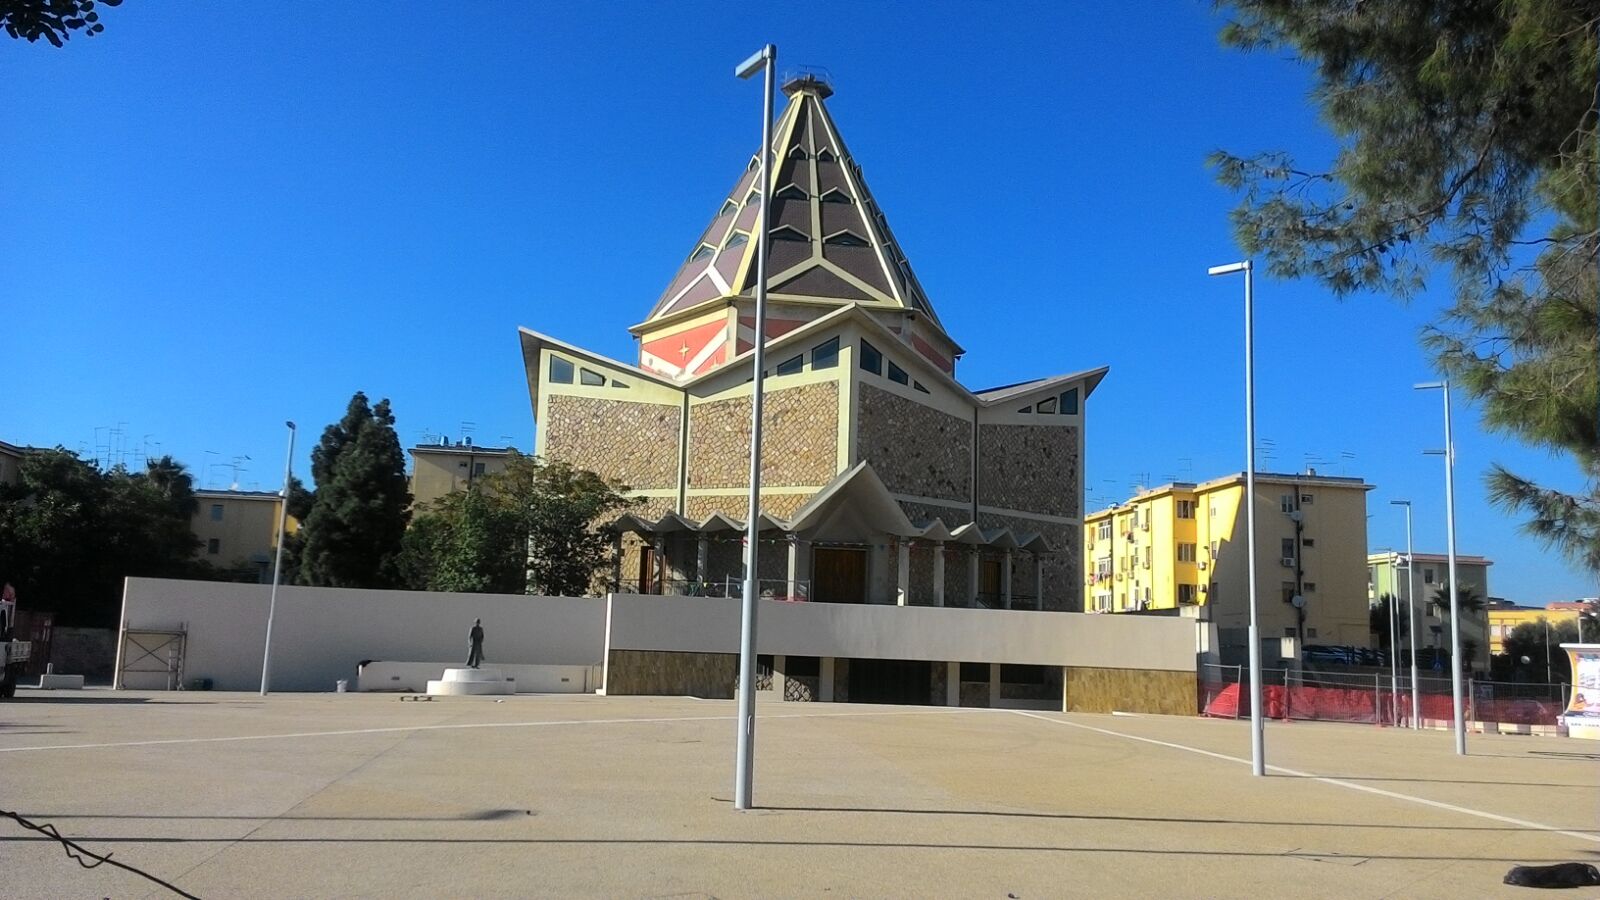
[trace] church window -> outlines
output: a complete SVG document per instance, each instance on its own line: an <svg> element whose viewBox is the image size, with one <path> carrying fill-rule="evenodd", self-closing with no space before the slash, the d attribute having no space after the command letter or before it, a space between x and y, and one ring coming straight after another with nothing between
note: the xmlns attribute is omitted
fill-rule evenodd
<svg viewBox="0 0 1600 900"><path fill-rule="evenodd" d="M927 394L932 394L920 381L913 381L913 386L915 390Z"/></svg>
<svg viewBox="0 0 1600 900"><path fill-rule="evenodd" d="M723 249L733 249L745 245L748 241L748 236L743 232L735 231L728 239Z"/></svg>
<svg viewBox="0 0 1600 900"><path fill-rule="evenodd" d="M758 207L760 203L760 191L754 189L750 191L745 200L745 205Z"/></svg>
<svg viewBox="0 0 1600 900"><path fill-rule="evenodd" d="M778 364L774 373L779 376L798 374L804 370L804 355L797 355Z"/></svg>
<svg viewBox="0 0 1600 900"><path fill-rule="evenodd" d="M836 156L829 148L824 148L817 152L816 159L820 162L831 162L836 161Z"/></svg>
<svg viewBox="0 0 1600 900"><path fill-rule="evenodd" d="M570 361L553 355L550 359L549 374L549 380L554 383L569 384L573 383L574 377L574 366Z"/></svg>
<svg viewBox="0 0 1600 900"><path fill-rule="evenodd" d="M837 203L850 204L852 201L848 194L836 187L831 188L820 196L821 202L828 203Z"/></svg>
<svg viewBox="0 0 1600 900"><path fill-rule="evenodd" d="M1037 412L1041 414L1054 414L1056 410L1057 399L1053 397L1039 401L1036 407Z"/></svg>
<svg viewBox="0 0 1600 900"><path fill-rule="evenodd" d="M883 366L883 357L881 352L864 339L861 343L861 354L860 367L864 370L881 375Z"/></svg>
<svg viewBox="0 0 1600 900"><path fill-rule="evenodd" d="M1074 388L1063 392L1060 396L1060 405L1059 410L1061 414L1070 415L1074 415L1078 414L1078 389Z"/></svg>
<svg viewBox="0 0 1600 900"><path fill-rule="evenodd" d="M627 389L631 388L629 384L619 381L613 379L611 382L611 386L615 388Z"/></svg>
<svg viewBox="0 0 1600 900"><path fill-rule="evenodd" d="M778 199L789 200L807 200L809 196L806 191L794 184L789 184L778 190L775 195Z"/></svg>
<svg viewBox="0 0 1600 900"><path fill-rule="evenodd" d="M713 247L705 244L700 244L689 258L689 262L696 262L711 257L715 251Z"/></svg>
<svg viewBox="0 0 1600 900"><path fill-rule="evenodd" d="M580 384L588 386L604 386L606 381L605 377L599 373L586 368L580 369Z"/></svg>
<svg viewBox="0 0 1600 900"><path fill-rule="evenodd" d="M813 370L831 368L837 365L840 346L839 338L835 337L811 349L811 363Z"/></svg>
<svg viewBox="0 0 1600 900"><path fill-rule="evenodd" d="M825 243L833 246L856 247L863 247L868 245L866 240L850 231L841 231L826 238Z"/></svg>
<svg viewBox="0 0 1600 900"><path fill-rule="evenodd" d="M797 145L790 149L787 155L789 159L805 159L809 156L803 146Z"/></svg>
<svg viewBox="0 0 1600 900"><path fill-rule="evenodd" d="M770 230L770 236L772 240L779 241L792 241L805 242L810 240L804 233L793 227L786 224Z"/></svg>
<svg viewBox="0 0 1600 900"><path fill-rule="evenodd" d="M907 385L909 381L908 373L892 361L888 361L888 377L890 380L903 385Z"/></svg>
<svg viewBox="0 0 1600 900"><path fill-rule="evenodd" d="M1030 405L1019 409L1018 412L1020 414L1031 414L1033 411L1033 407Z"/></svg>
<svg viewBox="0 0 1600 900"><path fill-rule="evenodd" d="M731 199L727 199L718 214L719 217L736 213L739 207L737 203Z"/></svg>

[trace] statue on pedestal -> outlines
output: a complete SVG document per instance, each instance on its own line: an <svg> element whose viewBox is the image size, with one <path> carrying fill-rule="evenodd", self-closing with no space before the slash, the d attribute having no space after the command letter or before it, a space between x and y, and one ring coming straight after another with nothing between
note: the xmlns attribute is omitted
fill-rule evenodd
<svg viewBox="0 0 1600 900"><path fill-rule="evenodd" d="M476 619L469 633L469 655L467 666L474 669L479 668L484 659L483 648L484 630L481 625L481 619Z"/></svg>

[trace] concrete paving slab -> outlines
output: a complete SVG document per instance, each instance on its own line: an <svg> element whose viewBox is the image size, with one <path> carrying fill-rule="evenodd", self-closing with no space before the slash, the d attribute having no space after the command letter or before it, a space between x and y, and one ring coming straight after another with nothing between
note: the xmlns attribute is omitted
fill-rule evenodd
<svg viewBox="0 0 1600 900"><path fill-rule="evenodd" d="M1511 864L1600 859L1600 753L1581 741L1524 736L1473 736L1468 758L1453 755L1450 736L1352 725L1277 723L1268 728L1269 778L1249 775L1247 725L1229 721L855 705L763 703L758 710L756 811L732 810L733 703L692 699L576 696L445 698L423 705L381 695L142 694L91 690L68 697L34 695L0 707L0 763L6 771L3 805L203 897L576 896L848 896L1473 897L1512 895L1499 881ZM161 888L108 866L84 871L52 843L0 821L0 853L15 897L165 896Z"/></svg>

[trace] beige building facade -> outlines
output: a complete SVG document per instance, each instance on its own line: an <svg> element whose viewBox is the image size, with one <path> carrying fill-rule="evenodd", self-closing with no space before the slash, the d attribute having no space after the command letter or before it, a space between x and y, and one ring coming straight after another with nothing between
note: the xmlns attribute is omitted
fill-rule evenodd
<svg viewBox="0 0 1600 900"><path fill-rule="evenodd" d="M1447 601L1443 608L1434 602L1442 589L1447 591L1449 582L1449 557L1439 553L1414 553L1409 570L1403 551L1379 551L1368 556L1368 597L1374 603L1385 594L1396 596L1403 611L1414 598L1418 629L1418 648L1448 649L1452 643ZM1493 645L1490 628L1488 601L1490 597L1489 570L1494 561L1482 556L1457 553L1456 568L1460 591L1470 590L1476 598L1475 609L1461 609L1462 633L1471 667L1475 671L1487 669Z"/></svg>
<svg viewBox="0 0 1600 900"><path fill-rule="evenodd" d="M20 466L29 449L23 447L0 441L0 484L19 484L21 480Z"/></svg>
<svg viewBox="0 0 1600 900"><path fill-rule="evenodd" d="M197 557L220 567L254 567L260 580L269 580L273 560L277 545L277 532L281 499L276 492L224 490L198 490L194 495L198 507L192 520L192 530L200 541ZM294 533L299 523L291 518L288 524L289 533Z"/></svg>
<svg viewBox="0 0 1600 900"><path fill-rule="evenodd" d="M1172 483L1145 492L1122 504L1085 517L1083 609L1090 612L1118 613L1178 610L1216 624L1222 660L1229 665L1248 652L1249 593L1244 474L1240 473L1201 483ZM1259 632L1270 658L1284 658L1284 638L1294 639L1287 647L1323 644L1370 646L1366 582L1366 493L1374 487L1358 478L1262 473L1256 476L1255 507L1257 527L1254 566L1257 582Z"/></svg>
<svg viewBox="0 0 1600 900"><path fill-rule="evenodd" d="M410 486L414 507L422 509L449 494L470 489L483 478L504 471L513 449L474 446L469 439L457 443L423 444L415 446L408 451L412 458L412 473L410 477Z"/></svg>

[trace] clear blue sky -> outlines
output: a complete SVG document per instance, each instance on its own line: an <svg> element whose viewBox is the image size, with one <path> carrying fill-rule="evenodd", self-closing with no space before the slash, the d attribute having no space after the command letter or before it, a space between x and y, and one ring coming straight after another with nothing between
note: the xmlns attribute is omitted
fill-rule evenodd
<svg viewBox="0 0 1600 900"><path fill-rule="evenodd" d="M1106 364L1113 370L1089 404L1088 489L1093 504L1126 497L1134 481L1212 477L1243 468L1240 281L1206 278L1205 267L1239 258L1225 215L1234 203L1202 164L1208 151L1292 148L1314 162L1334 149L1306 101L1308 74L1290 59L1223 50L1209 2L1150 2L1108 8L1067 4L481 4L450 7L137 3L103 11L106 33L63 48L0 41L0 247L0 345L8 375L0 403L0 440L80 449L172 452L214 486L226 486L233 457L248 454L241 485L275 490L281 478L285 418L303 425L296 470L306 472L309 446L357 388L393 401L405 444L473 422L476 443L531 446L533 426L515 332L520 324L632 361L630 326L645 315L758 143L759 88L733 79L732 66L770 39L784 63L827 66L838 90L829 105L948 329L969 350L958 374L973 388ZM1442 444L1439 397L1409 387L1433 376L1416 334L1444 302L1444 289L1406 308L1382 297L1335 301L1312 285L1258 281L1258 431L1276 446L1263 468L1357 474L1378 486L1369 496L1371 548L1404 544L1397 496L1415 500L1418 549L1444 550L1443 463L1419 451ZM1592 584L1486 504L1481 474L1493 460L1567 488L1580 484L1576 466L1480 431L1475 410L1457 406L1459 551L1492 556L1491 594L1531 603L1595 594Z"/></svg>

